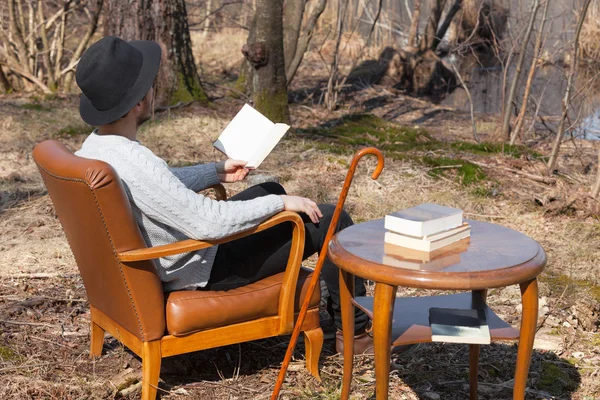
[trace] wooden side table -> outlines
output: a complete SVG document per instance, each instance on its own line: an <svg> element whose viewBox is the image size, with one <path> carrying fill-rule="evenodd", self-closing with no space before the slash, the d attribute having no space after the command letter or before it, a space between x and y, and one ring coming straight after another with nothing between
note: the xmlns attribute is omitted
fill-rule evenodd
<svg viewBox="0 0 600 400"><path fill-rule="evenodd" d="M377 400L387 399L389 382L390 354L392 346L418 343L431 342L431 332L428 319L430 307L465 308L481 308L485 310L492 340L519 340L513 395L514 400L524 398L538 315L538 292L537 277L542 271L546 263L546 254L537 242L525 235L508 228L485 222L469 221L471 228L471 239L461 250L454 247L436 258L436 263L393 263L386 255L384 248L384 219L358 224L347 228L336 235L329 244L329 257L340 269L340 292L344 338L344 370L341 399L347 399L350 391L354 341L354 306L360 307L373 318L373 326ZM520 332L513 328L500 319L486 304L487 289L519 284L521 289L523 309ZM452 295L404 298L396 298L397 286L446 290L465 290L469 292ZM354 274L375 281L375 298L354 298ZM470 399L477 399L477 375L479 352L479 345L470 344ZM439 262L445 256L447 263Z"/></svg>

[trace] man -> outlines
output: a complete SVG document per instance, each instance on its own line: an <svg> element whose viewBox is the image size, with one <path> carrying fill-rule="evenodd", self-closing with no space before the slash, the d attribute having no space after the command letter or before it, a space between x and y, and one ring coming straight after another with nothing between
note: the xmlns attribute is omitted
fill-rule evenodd
<svg viewBox="0 0 600 400"><path fill-rule="evenodd" d="M281 185L269 183L252 187L232 197L227 201L217 201L195 193L219 182L233 182L242 180L249 174L243 161L229 159L219 163L203 164L182 168L169 168L166 163L137 141L136 137L139 126L150 117L153 97L153 83L159 68L161 53L160 47L153 41L135 41L127 42L115 37L105 37L91 46L83 55L77 68L76 80L83 93L80 100L80 113L83 120L89 124L98 127L85 141L76 155L107 162L116 170L123 182L131 203L133 213L148 246L157 246L187 239L210 240L229 236L256 226L271 216L283 210L299 212L305 221L306 235L304 258L308 257L321 249L334 209L333 205L318 205L310 199L287 195ZM193 289L227 290L244 285L283 271L286 265L291 243L291 227L284 224L250 236L207 249L159 259L156 264L165 291ZM339 299L338 268L327 260L323 266L322 275L330 294L330 309L337 327L336 348L341 352L341 322ZM369 322L365 314L357 309L355 318L356 354L372 350L372 339L367 329ZM340 219L338 231L352 224L351 218L344 212ZM356 295L365 295L364 281L356 277Z"/></svg>

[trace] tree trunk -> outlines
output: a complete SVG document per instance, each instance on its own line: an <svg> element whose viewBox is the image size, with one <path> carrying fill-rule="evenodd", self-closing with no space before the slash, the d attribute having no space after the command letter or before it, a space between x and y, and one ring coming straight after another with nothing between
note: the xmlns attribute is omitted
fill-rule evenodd
<svg viewBox="0 0 600 400"><path fill-rule="evenodd" d="M509 95L506 101L504 109L502 132L502 136L508 141L510 138L510 120L512 105L516 95L517 86L520 76L524 61L525 55L531 34L534 25L537 12L539 5L539 0L535 0L532 6L530 20L519 50L519 56L517 61L515 75L511 84Z"/></svg>
<svg viewBox="0 0 600 400"><path fill-rule="evenodd" d="M430 49L433 49L436 41L436 37L437 29L446 0L435 0L430 12L430 13L424 36L423 37L420 44L420 50L423 52Z"/></svg>
<svg viewBox="0 0 600 400"><path fill-rule="evenodd" d="M573 39L573 46L572 61L569 72L566 91L562 103L562 114L553 148L547 165L547 173L551 174L556 166L559 151L565 128L565 123L570 105L570 96L579 61L579 39L582 28L591 0L586 0L582 9L577 26L575 35Z"/></svg>
<svg viewBox="0 0 600 400"><path fill-rule="evenodd" d="M284 3L283 15L284 21L284 30L283 34L284 40L284 48L285 70L287 71L295 55L303 19L304 12L305 8L306 0L285 0Z"/></svg>
<svg viewBox="0 0 600 400"><path fill-rule="evenodd" d="M520 111L511 136L510 144L513 145L519 135L523 125L527 108L528 100L536 70L539 56L540 56L542 44L544 27L547 16L548 6L551 0L546 0L544 6L542 18L539 29L536 36L536 40L534 48L534 56L530 68L524 92Z"/></svg>
<svg viewBox="0 0 600 400"><path fill-rule="evenodd" d="M6 77L2 69L2 67L0 64L0 83L3 86L5 93L8 93L12 92L13 89L11 84Z"/></svg>
<svg viewBox="0 0 600 400"><path fill-rule="evenodd" d="M286 62L286 73L287 85L289 86L294 77L307 49L318 21L326 6L327 2L326 0L318 0L318 3L314 7L308 19L306 27L300 38L299 37L294 56L289 65L287 65L287 59Z"/></svg>
<svg viewBox="0 0 600 400"><path fill-rule="evenodd" d="M438 30L434 39L432 50L436 49L439 43L445 35L453 19L462 6L462 0L456 0L453 4L445 18L442 24Z"/></svg>
<svg viewBox="0 0 600 400"><path fill-rule="evenodd" d="M254 107L274 122L280 122L289 123L289 115L283 43L283 0L257 0L254 29L256 35L249 35L249 40L242 50L243 54L253 67L253 75L252 79Z"/></svg>
<svg viewBox="0 0 600 400"><path fill-rule="evenodd" d="M421 0L414 0L414 10L412 16L412 21L409 33L408 42L408 46L415 47L417 43L416 41L420 19Z"/></svg>
<svg viewBox="0 0 600 400"><path fill-rule="evenodd" d="M117 36L125 40L154 40L161 46L162 52L161 64L156 82L156 106L172 105L196 100L207 102L208 98L200 82L193 56L185 4L185 0L107 0L107 7L106 11L108 16L105 20L105 35Z"/></svg>
<svg viewBox="0 0 600 400"><path fill-rule="evenodd" d="M340 47L342 34L344 29L344 20L346 13L349 0L345 0L343 8L342 7L341 1L337 8L336 33L336 42L333 54L325 97L325 103L329 111L333 111L337 107L338 84L339 51Z"/></svg>

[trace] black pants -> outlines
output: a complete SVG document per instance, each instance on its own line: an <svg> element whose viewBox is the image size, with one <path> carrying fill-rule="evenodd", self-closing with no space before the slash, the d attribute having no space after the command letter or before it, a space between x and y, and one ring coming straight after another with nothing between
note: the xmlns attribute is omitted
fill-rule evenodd
<svg viewBox="0 0 600 400"><path fill-rule="evenodd" d="M206 288L210 290L228 290L248 284L284 271L286 266L291 247L292 231L292 224L284 223L253 235L219 245L209 281ZM323 217L318 224L313 224L305 214L301 214L305 227L305 242L303 260L318 252L322 247L335 209L335 205L327 204L319 204ZM329 310L333 315L336 326L341 330L341 320L339 290L339 271L337 266L328 259L323 264L321 276L325 282L330 295ZM286 193L282 186L276 183L269 182L251 187L232 197L227 201L246 200L271 194L282 195ZM368 322L368 316L356 307L355 320L355 331L359 332L365 328ZM344 210L340 216L336 232L354 224L351 218ZM362 277L355 277L355 296L364 296L366 291Z"/></svg>

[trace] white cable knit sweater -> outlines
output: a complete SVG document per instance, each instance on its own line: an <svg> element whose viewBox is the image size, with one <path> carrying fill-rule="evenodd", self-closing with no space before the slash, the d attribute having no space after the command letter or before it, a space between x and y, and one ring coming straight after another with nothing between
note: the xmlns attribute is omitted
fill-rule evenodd
<svg viewBox="0 0 600 400"><path fill-rule="evenodd" d="M203 240L222 238L253 227L283 209L283 202L279 196L271 195L245 201L217 201L195 193L219 182L215 163L179 168L169 168L165 162L139 143L117 135L98 135L95 130L84 142L81 149L75 153L77 156L104 161L114 168L123 182L130 201L135 219L148 246L156 246L171 243L189 238ZM204 250L156 259L157 270L165 291L170 291L203 287L207 284L218 246L214 246Z"/></svg>

